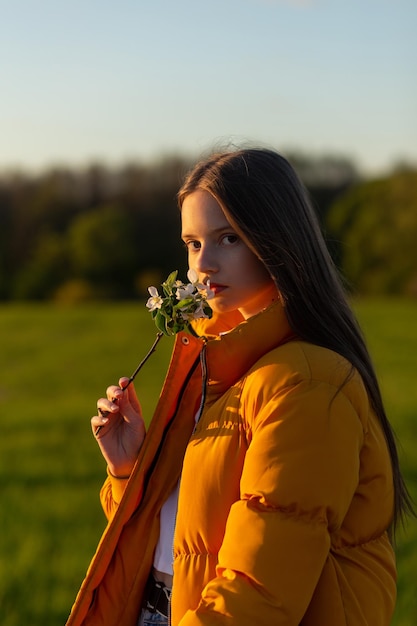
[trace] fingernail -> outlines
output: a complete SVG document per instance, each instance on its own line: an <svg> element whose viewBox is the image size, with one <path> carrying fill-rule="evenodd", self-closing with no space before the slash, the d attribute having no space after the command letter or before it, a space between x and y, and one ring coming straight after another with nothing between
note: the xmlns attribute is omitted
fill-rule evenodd
<svg viewBox="0 0 417 626"><path fill-rule="evenodd" d="M109 420L110 419L106 417L102 417L101 419L101 423L102 425L106 424Z"/></svg>

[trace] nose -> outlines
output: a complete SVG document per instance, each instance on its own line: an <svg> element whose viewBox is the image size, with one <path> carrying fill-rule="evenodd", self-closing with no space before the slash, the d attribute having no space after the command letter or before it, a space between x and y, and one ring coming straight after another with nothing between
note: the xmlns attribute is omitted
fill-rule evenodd
<svg viewBox="0 0 417 626"><path fill-rule="evenodd" d="M200 275L205 274L210 276L218 271L218 263L213 249L209 246L205 246L203 245L200 250L197 256L194 260L194 266L196 270Z"/></svg>

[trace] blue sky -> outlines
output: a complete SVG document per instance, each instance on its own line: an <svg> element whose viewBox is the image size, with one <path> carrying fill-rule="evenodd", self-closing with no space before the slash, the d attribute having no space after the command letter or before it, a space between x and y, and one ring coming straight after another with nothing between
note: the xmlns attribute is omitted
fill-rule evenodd
<svg viewBox="0 0 417 626"><path fill-rule="evenodd" d="M82 165L95 160L118 164L130 159L146 160L175 152L194 155L222 144L259 143L285 152L295 150L314 155L330 153L351 157L362 169L378 173L400 160L417 161L417 0L55 0L0 0L0 168L40 168L56 163Z"/></svg>

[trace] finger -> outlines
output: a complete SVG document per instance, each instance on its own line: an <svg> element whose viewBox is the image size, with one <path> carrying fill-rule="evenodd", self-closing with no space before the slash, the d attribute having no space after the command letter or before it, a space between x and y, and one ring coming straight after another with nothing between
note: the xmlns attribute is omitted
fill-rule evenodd
<svg viewBox="0 0 417 626"><path fill-rule="evenodd" d="M107 388L106 393L108 400L115 401L123 397L123 390L120 386L112 385Z"/></svg>
<svg viewBox="0 0 417 626"><path fill-rule="evenodd" d="M123 377L119 379L119 386L124 390L130 383L130 379L126 377Z"/></svg>
<svg viewBox="0 0 417 626"><path fill-rule="evenodd" d="M124 395L127 400L134 410L140 414L142 414L141 406L138 398L136 392L134 385L129 378L124 378L119 379L119 386L123 389Z"/></svg>
<svg viewBox="0 0 417 626"><path fill-rule="evenodd" d="M97 402L97 407L98 411L101 415L111 413L117 413L119 410L119 406L117 402L117 398L112 399L100 398Z"/></svg>
<svg viewBox="0 0 417 626"><path fill-rule="evenodd" d="M109 423L109 418L103 415L97 415L99 416L94 416L91 420L91 424L92 430L94 435L97 436L102 429Z"/></svg>

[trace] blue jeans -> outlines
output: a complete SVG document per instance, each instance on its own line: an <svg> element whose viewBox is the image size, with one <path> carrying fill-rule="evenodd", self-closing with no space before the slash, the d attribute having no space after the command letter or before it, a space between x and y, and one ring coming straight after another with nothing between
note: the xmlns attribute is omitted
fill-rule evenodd
<svg viewBox="0 0 417 626"><path fill-rule="evenodd" d="M153 613L146 609L142 609L138 623L138 626L167 626L169 620L164 616L156 612Z"/></svg>

